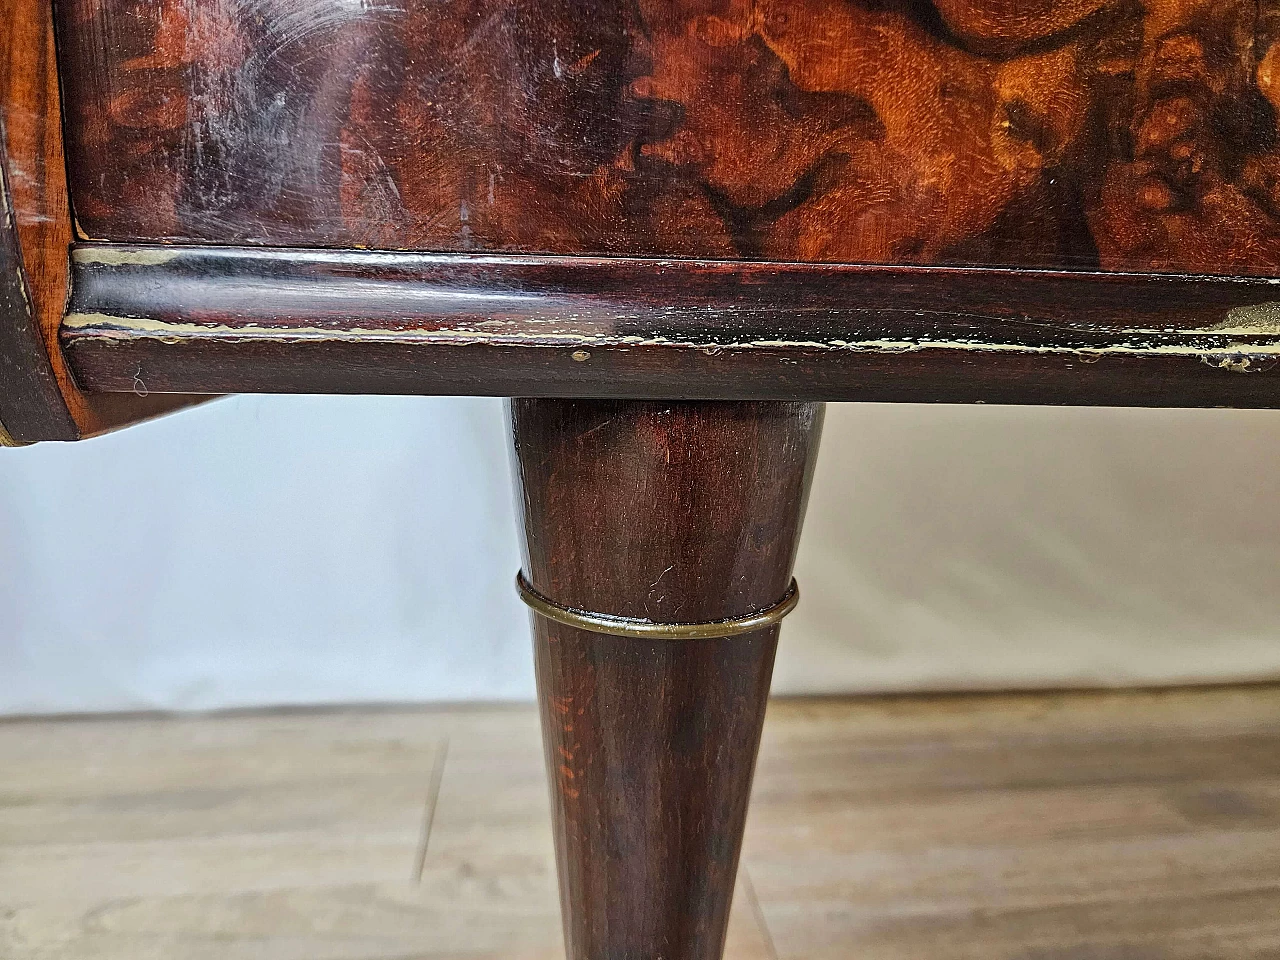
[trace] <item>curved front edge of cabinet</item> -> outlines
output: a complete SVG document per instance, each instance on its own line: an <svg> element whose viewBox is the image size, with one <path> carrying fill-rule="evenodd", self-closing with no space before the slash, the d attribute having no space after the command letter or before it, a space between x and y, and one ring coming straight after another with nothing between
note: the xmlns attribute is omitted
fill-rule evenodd
<svg viewBox="0 0 1280 960"><path fill-rule="evenodd" d="M61 337L80 383L94 391L430 394L550 397L911 401L1150 406L1280 407L1280 284L1271 279L979 268L897 267L720 261L399 253L365 251L102 245L73 250L73 292Z"/></svg>
<svg viewBox="0 0 1280 960"><path fill-rule="evenodd" d="M10 439L22 443L46 440L73 440L99 434L194 402L189 398L94 397L82 393L68 369L58 341L58 331L67 300L69 280L68 252L73 236L64 157L58 71L50 0L0 0L0 177L0 418Z"/></svg>
<svg viewBox="0 0 1280 960"><path fill-rule="evenodd" d="M0 372L0 424L0 445L16 445L16 441L77 439L80 433L65 400L43 338L35 298L23 260L10 194L7 155L4 149L6 126L0 117L0 217L4 221L0 230ZM6 438L15 443L3 443Z"/></svg>

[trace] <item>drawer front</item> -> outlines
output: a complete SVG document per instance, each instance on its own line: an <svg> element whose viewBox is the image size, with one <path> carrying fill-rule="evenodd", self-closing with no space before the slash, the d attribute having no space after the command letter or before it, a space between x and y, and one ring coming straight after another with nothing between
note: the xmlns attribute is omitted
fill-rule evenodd
<svg viewBox="0 0 1280 960"><path fill-rule="evenodd" d="M1266 275L1280 273L1280 170L1275 103L1280 103L1280 3L1188 0L936 0L718 0L63 0L58 9L73 201L81 237L107 240L672 256L817 262L1021 266Z"/></svg>

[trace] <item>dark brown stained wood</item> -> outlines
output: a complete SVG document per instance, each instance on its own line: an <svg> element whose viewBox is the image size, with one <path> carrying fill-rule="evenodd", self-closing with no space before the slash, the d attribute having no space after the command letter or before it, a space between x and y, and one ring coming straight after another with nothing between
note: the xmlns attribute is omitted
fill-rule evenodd
<svg viewBox="0 0 1280 960"><path fill-rule="evenodd" d="M535 652L568 959L663 957L667 960L720 960L779 627L724 640L654 641L603 636L535 617ZM538 592L575 609L666 622L696 622L738 617L770 606L783 596L789 582L821 429L822 406L803 403L664 403L525 400L510 402L525 540L525 574Z"/></svg>
<svg viewBox="0 0 1280 960"><path fill-rule="evenodd" d="M125 391L465 394L520 396L853 400L1280 407L1280 284L1266 279L1070 273L1022 270L864 267L758 263L440 255L355 252L111 246L76 249L74 291L62 338L77 375L90 390Z"/></svg>
<svg viewBox="0 0 1280 960"><path fill-rule="evenodd" d="M76 393L58 351L56 333L67 295L67 253L72 236L63 159L51 9L48 0L0 0L0 157L0 370L0 420L16 440L75 439L80 431L66 396Z"/></svg>
<svg viewBox="0 0 1280 960"><path fill-rule="evenodd" d="M68 256L72 233L67 191L52 16L49 0L0 0L0 424L15 441L70 440L92 435L190 403L194 399L100 397L88 398L79 391L65 365L58 341L58 328L66 303L69 277Z"/></svg>
<svg viewBox="0 0 1280 960"><path fill-rule="evenodd" d="M64 0L59 6L76 213L84 236L105 239L818 261L1046 267L1258 275L1280 274L1280 45L1280 0L875 0L369 0Z"/></svg>
<svg viewBox="0 0 1280 960"><path fill-rule="evenodd" d="M41 332L41 319L33 308L33 293L28 285L9 195L7 173L0 163L0 440L8 440L3 445L41 439L75 439L78 431L61 393ZM0 118L0 140L5 129ZM0 159L4 153L0 142Z"/></svg>

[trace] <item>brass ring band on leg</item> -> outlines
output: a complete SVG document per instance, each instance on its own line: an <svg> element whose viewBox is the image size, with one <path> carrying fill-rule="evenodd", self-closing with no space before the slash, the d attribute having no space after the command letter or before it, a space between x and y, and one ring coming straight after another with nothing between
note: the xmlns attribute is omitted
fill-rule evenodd
<svg viewBox="0 0 1280 960"><path fill-rule="evenodd" d="M619 637L655 640L689 640L734 637L776 625L795 608L799 600L798 583L793 579L781 600L769 607L741 617L713 621L689 623L661 623L643 619L590 612L559 605L534 589L520 571L516 578L516 586L522 600L538 614L556 622L579 629Z"/></svg>

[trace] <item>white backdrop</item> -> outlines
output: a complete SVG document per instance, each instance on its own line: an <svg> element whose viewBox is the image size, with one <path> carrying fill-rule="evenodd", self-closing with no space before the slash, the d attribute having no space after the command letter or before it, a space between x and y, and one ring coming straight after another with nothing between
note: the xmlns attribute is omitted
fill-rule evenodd
<svg viewBox="0 0 1280 960"><path fill-rule="evenodd" d="M501 403L478 399L245 397L222 401L90 443L0 452L0 712L23 713L338 702L525 698L533 689L525 615L510 587L518 559ZM1280 677L1280 413L833 405L799 567L805 600L785 630L774 689L782 693L1205 681Z"/></svg>

